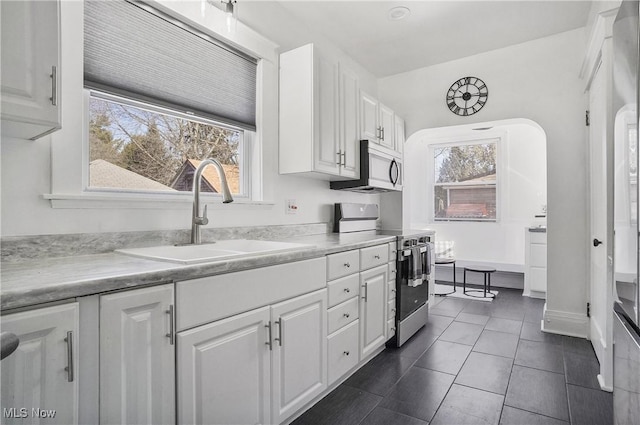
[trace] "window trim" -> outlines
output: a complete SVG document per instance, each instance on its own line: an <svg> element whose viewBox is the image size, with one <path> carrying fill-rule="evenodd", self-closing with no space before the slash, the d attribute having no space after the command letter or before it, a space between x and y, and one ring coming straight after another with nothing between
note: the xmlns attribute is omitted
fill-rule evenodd
<svg viewBox="0 0 640 425"><path fill-rule="evenodd" d="M48 191L44 191L42 197L55 209L177 209L186 210L191 208L192 198L188 192L171 194L141 194L86 192L85 188L88 181L88 167L84 167L83 158L88 158L87 145L83 142L84 134L89 135L84 93L83 55L77 53L83 49L83 2L61 2L61 27L67 29L62 33L61 46L61 77L63 120L63 128L51 135L51 184ZM274 75L277 76L277 68L273 65L278 63L277 46L272 42L262 37L239 22L235 33L227 41L258 59L257 77L256 132L245 136L245 142L253 146L248 159L251 168L250 191L247 197L225 205L225 209L240 210L268 210L273 208L275 202L263 200L264 164L263 144L265 137L275 134L270 125L263 125L266 112L273 104L264 97ZM179 19L186 19L198 28L224 38L225 14L216 8L210 8L206 18L190 14L189 4L156 0L153 4ZM219 201L205 195L205 202L213 209L219 209Z"/></svg>
<svg viewBox="0 0 640 425"><path fill-rule="evenodd" d="M449 139L430 144L428 152L429 152L428 164L430 164L427 178L429 197L431 206L428 210L427 217L430 223L434 224L453 223L499 223L501 220L502 209L501 190L503 184L501 176L501 172L503 160L503 135L488 134L484 137L480 137L457 138L454 140ZM435 183L435 150L441 148L452 148L458 146L463 146L485 144L496 143L496 179L495 183L489 183L475 182L477 183L463 182ZM495 219L451 218L435 218L435 188L437 185L466 186L491 186L495 187L496 195L496 215Z"/></svg>

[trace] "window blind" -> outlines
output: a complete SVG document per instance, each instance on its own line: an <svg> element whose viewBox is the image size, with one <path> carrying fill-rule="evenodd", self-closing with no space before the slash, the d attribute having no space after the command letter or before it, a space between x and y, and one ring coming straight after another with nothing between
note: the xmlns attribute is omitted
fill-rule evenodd
<svg viewBox="0 0 640 425"><path fill-rule="evenodd" d="M85 2L84 23L84 79L86 87L201 116L249 130L255 130L256 90L257 61L234 49L184 24L151 9L146 5L122 0L108 1L93 0Z"/></svg>

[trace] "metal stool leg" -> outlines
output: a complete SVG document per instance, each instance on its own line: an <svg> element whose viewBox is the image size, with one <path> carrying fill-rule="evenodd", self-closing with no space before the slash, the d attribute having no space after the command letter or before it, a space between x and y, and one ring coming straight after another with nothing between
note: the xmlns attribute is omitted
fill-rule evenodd
<svg viewBox="0 0 640 425"><path fill-rule="evenodd" d="M483 286L483 296L486 297L487 287L487 273L483 273L484 277Z"/></svg>
<svg viewBox="0 0 640 425"><path fill-rule="evenodd" d="M454 293L456 290L456 265L455 260L452 265L453 265L453 281Z"/></svg>

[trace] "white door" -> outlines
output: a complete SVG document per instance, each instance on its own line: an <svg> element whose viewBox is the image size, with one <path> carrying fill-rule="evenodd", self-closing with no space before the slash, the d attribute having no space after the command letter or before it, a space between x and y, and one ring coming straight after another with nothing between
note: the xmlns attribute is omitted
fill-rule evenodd
<svg viewBox="0 0 640 425"><path fill-rule="evenodd" d="M273 329L272 369L273 373L272 398L273 403L272 420L274 424L279 424L327 388L327 290L323 289L315 292L297 297L272 306L271 316Z"/></svg>
<svg viewBox="0 0 640 425"><path fill-rule="evenodd" d="M359 88L358 77L348 69L341 67L341 88L340 92L341 108L341 141L342 163L341 175L345 177L355 178L359 178L359 129L358 125L359 109Z"/></svg>
<svg viewBox="0 0 640 425"><path fill-rule="evenodd" d="M2 331L15 333L20 341L17 350L8 357L2 360L1 396L2 424L78 424L78 418L77 351L78 345L78 304L74 303L2 316Z"/></svg>
<svg viewBox="0 0 640 425"><path fill-rule="evenodd" d="M337 63L326 60L319 56L316 56L315 70L317 74L317 80L314 90L314 95L317 99L315 113L314 137L316 141L314 148L315 152L315 170L339 176L341 159L339 145L339 137L338 116L339 108L338 95L339 87Z"/></svg>
<svg viewBox="0 0 640 425"><path fill-rule="evenodd" d="M178 334L177 366L178 370L178 424L269 424L270 408L270 383L269 306L255 310L195 328Z"/></svg>
<svg viewBox="0 0 640 425"><path fill-rule="evenodd" d="M360 348L360 359L364 359L385 343L386 320L385 315L387 307L385 293L387 289L388 275L388 265L384 265L360 273L360 337L361 341Z"/></svg>
<svg viewBox="0 0 640 425"><path fill-rule="evenodd" d="M612 218L613 201L611 196L613 192L613 184L612 169L609 165L611 158L609 145L612 145L612 123L610 117L610 106L611 80L609 55L610 39L603 44L602 61L593 78L589 92L590 116L589 138L590 190L590 292L589 300L590 306L590 338L600 364L599 382L603 389L612 389L612 370L613 366L612 347L612 268L608 261L608 255L612 255L612 235L610 231L613 227L609 222Z"/></svg>
<svg viewBox="0 0 640 425"><path fill-rule="evenodd" d="M381 127L380 142L381 145L390 149L395 150L395 134L396 130L395 126L394 113L391 109L382 104L379 104L379 126Z"/></svg>
<svg viewBox="0 0 640 425"><path fill-rule="evenodd" d="M379 143L378 110L378 103L376 99L366 93L361 91L360 94L360 139L365 140L369 140L376 143Z"/></svg>
<svg viewBox="0 0 640 425"><path fill-rule="evenodd" d="M175 423L175 356L172 314L174 295L173 284L166 285L123 292L102 296L100 301L100 424L164 424Z"/></svg>

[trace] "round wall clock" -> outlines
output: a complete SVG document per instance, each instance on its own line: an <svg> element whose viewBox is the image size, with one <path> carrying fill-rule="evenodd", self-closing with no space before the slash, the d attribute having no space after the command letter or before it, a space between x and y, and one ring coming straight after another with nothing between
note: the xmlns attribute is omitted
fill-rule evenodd
<svg viewBox="0 0 640 425"><path fill-rule="evenodd" d="M460 116L467 116L472 115L479 111L486 104L488 97L488 89L485 83L480 79L476 77L464 77L454 82L447 92L446 101L448 108L454 113Z"/></svg>

